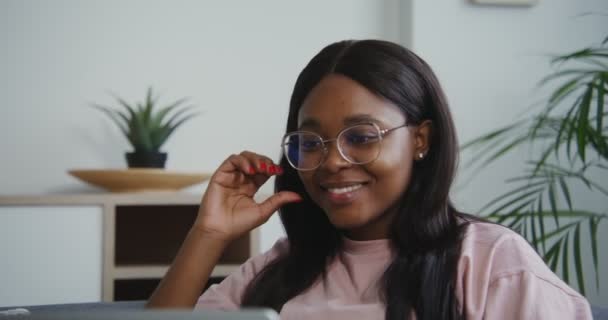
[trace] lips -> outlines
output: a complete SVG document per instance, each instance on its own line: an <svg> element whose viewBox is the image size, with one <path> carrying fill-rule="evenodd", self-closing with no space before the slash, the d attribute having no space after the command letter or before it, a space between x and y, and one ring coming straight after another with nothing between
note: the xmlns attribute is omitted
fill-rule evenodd
<svg viewBox="0 0 608 320"><path fill-rule="evenodd" d="M322 183L320 186L326 199L332 204L337 205L344 205L352 202L356 200L357 196L366 184L365 182L356 182L340 182Z"/></svg>
<svg viewBox="0 0 608 320"><path fill-rule="evenodd" d="M338 194L342 194L355 191L356 190L360 189L363 185L364 184L356 184L354 185L353 185L342 187L327 188L327 191L331 193Z"/></svg>

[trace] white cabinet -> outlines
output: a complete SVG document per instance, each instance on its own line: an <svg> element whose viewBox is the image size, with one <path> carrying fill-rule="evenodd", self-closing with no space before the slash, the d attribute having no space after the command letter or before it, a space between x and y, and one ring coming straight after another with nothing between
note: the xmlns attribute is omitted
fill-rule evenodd
<svg viewBox="0 0 608 320"><path fill-rule="evenodd" d="M103 210L101 206L0 206L0 306L4 306L101 301L102 295L102 216Z"/></svg>
<svg viewBox="0 0 608 320"><path fill-rule="evenodd" d="M110 193L78 195L0 196L0 306L4 306L147 299L167 270L196 217L201 195L169 192L165 193L130 193L114 194ZM210 283L219 281L235 270L251 256L259 253L259 228L233 242L225 251L212 273Z"/></svg>

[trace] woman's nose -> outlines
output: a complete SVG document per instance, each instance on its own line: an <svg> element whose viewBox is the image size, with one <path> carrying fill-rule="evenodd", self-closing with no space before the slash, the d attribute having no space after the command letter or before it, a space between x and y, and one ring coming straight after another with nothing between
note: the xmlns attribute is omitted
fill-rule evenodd
<svg viewBox="0 0 608 320"><path fill-rule="evenodd" d="M326 145L327 150L325 158L322 164L321 163L321 168L327 171L332 172L336 172L346 167L350 167L352 164L345 159L341 154L339 150L337 145L337 141L332 141Z"/></svg>

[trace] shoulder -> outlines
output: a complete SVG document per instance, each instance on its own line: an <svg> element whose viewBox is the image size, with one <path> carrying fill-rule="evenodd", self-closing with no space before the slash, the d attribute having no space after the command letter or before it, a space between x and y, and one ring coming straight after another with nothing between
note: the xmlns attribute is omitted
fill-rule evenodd
<svg viewBox="0 0 608 320"><path fill-rule="evenodd" d="M461 277L472 280L477 283L483 283L486 290L494 286L498 286L506 280L520 279L523 286L527 282L522 279L533 280L540 283L548 289L570 296L580 297L579 293L572 289L550 270L541 257L527 241L519 234L501 225L484 222L472 222L467 228L463 239L461 255L458 268Z"/></svg>
<svg viewBox="0 0 608 320"><path fill-rule="evenodd" d="M487 271L492 278L498 277L502 274L515 272L525 270L542 274L547 273L547 268L543 260L526 240L517 233L501 225L484 222L473 222L468 225L463 239L461 253L461 261L476 269L490 267Z"/></svg>
<svg viewBox="0 0 608 320"><path fill-rule="evenodd" d="M489 244L494 244L498 241L503 241L508 239L512 239L521 238L519 234L512 230L502 225L488 222L480 221L470 221L465 232L465 240L472 241L478 244L488 245Z"/></svg>
<svg viewBox="0 0 608 320"><path fill-rule="evenodd" d="M537 252L533 248L521 235L502 225L484 222L473 222L467 227L462 244L461 259L465 259L475 262L481 262L491 267L491 277L497 277L504 273L510 273L525 270L541 274L545 274L548 272L553 275Z"/></svg>
<svg viewBox="0 0 608 320"><path fill-rule="evenodd" d="M473 318L482 313L486 318L517 319L550 319L563 318L590 319L589 306L585 298L571 288L552 272L528 242L517 233L501 225L484 222L471 222L467 227L462 244L461 255L458 263L457 294L467 315Z"/></svg>

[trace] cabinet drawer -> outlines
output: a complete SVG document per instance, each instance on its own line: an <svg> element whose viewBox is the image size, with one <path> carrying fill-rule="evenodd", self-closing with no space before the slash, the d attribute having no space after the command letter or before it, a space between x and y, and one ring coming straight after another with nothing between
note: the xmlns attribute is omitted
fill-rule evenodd
<svg viewBox="0 0 608 320"><path fill-rule="evenodd" d="M102 269L102 206L0 206L0 284L0 306L28 305L101 301Z"/></svg>

